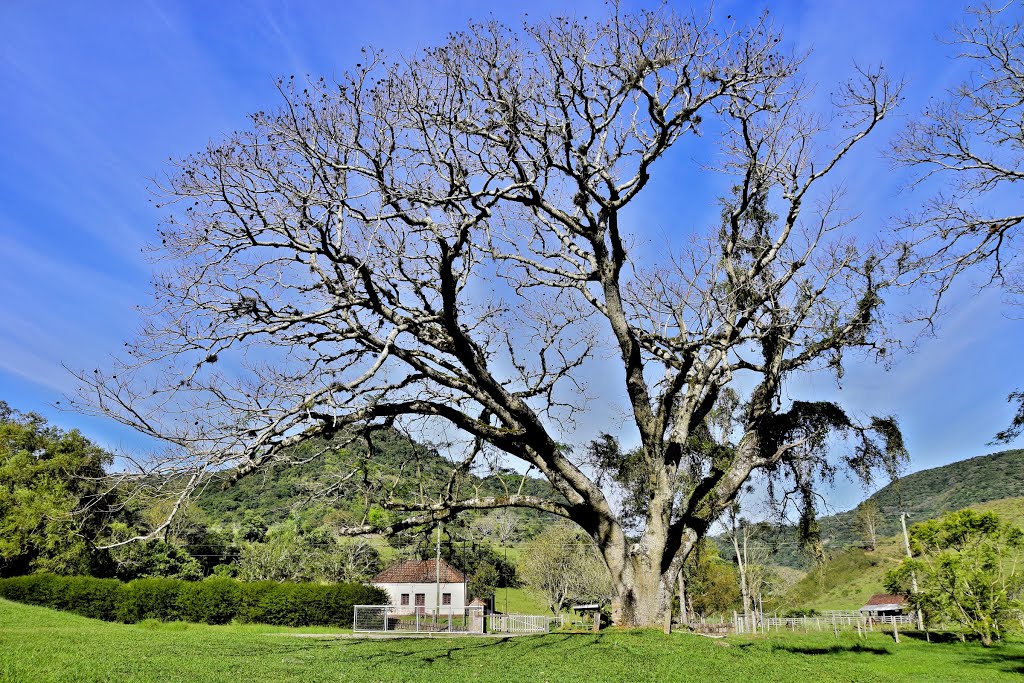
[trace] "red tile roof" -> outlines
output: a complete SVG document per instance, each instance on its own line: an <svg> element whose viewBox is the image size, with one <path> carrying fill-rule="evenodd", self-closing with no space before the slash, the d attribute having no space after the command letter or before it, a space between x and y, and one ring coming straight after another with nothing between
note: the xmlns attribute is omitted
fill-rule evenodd
<svg viewBox="0 0 1024 683"><path fill-rule="evenodd" d="M374 578L373 583L427 583L436 581L435 569L437 565L436 560L408 560L384 570ZM440 581L444 583L460 583L466 581L466 576L442 559L440 563Z"/></svg>
<svg viewBox="0 0 1024 683"><path fill-rule="evenodd" d="M903 605L909 604L905 596L889 594L875 594L868 600L865 606L898 604Z"/></svg>

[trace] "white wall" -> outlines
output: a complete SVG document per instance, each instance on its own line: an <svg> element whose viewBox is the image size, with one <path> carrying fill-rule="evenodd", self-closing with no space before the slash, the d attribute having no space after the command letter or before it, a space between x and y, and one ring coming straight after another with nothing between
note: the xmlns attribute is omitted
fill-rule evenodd
<svg viewBox="0 0 1024 683"><path fill-rule="evenodd" d="M434 581L429 583L379 583L373 584L389 593L391 606L401 607L401 595L405 593L409 594L409 609L412 610L415 606L415 594L422 593L425 597L425 608L432 609L438 604L437 585ZM465 584L461 582L455 583L449 583L441 582L440 587L440 594L451 593L451 608L462 609L466 604ZM449 606L440 605L442 611Z"/></svg>

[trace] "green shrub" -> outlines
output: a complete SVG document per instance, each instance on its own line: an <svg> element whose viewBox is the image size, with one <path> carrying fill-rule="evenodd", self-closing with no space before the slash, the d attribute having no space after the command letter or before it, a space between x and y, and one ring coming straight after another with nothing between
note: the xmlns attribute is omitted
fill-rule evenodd
<svg viewBox="0 0 1024 683"><path fill-rule="evenodd" d="M25 576L14 577L0 580L0 596L7 599L28 604L56 607L61 592L57 584L63 579L49 574L33 574Z"/></svg>
<svg viewBox="0 0 1024 683"><path fill-rule="evenodd" d="M241 591L238 582L228 578L210 577L202 581L189 583L181 587L178 602L181 618L187 621L200 623L217 624L227 624L238 615Z"/></svg>
<svg viewBox="0 0 1024 683"><path fill-rule="evenodd" d="M88 617L110 621L117 619L117 612L122 601L125 588L124 584L114 579L98 579L90 577L61 577L64 606L60 608Z"/></svg>
<svg viewBox="0 0 1024 683"><path fill-rule="evenodd" d="M354 583L330 584L258 582L247 583L224 577L211 577L199 582L162 578L144 578L125 583L116 580L87 577L63 577L46 574L0 579L0 597L19 602L69 611L88 617L126 623L184 621L215 624L224 624L236 619L243 622L288 626L322 625L344 627L352 626L353 606L357 604L384 604L388 595L379 589Z"/></svg>
<svg viewBox="0 0 1024 683"><path fill-rule="evenodd" d="M162 621L173 621L181 618L179 603L179 597L186 582L177 579L161 578L142 578L126 583L122 592L122 598L117 611L116 620L126 623L134 623L147 619L156 619Z"/></svg>
<svg viewBox="0 0 1024 683"><path fill-rule="evenodd" d="M259 581L257 582L240 582L240 592L239 611L237 617L240 621L250 623L273 623L266 620L265 614L267 610L263 601L272 599L271 595L276 592L280 584L272 581Z"/></svg>

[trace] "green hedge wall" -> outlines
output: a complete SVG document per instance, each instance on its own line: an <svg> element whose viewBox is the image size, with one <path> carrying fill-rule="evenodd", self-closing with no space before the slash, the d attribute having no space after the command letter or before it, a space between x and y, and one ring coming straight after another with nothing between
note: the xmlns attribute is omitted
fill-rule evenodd
<svg viewBox="0 0 1024 683"><path fill-rule="evenodd" d="M195 582L163 578L137 579L126 584L116 580L87 577L65 577L46 574L32 575L0 579L0 597L14 601L73 612L87 617L133 624L145 619L180 620L199 623L222 624L237 620L243 622L290 626L318 625L351 627L354 604L384 604L389 600L385 591L360 584L330 584L258 582L250 583L215 576Z"/></svg>

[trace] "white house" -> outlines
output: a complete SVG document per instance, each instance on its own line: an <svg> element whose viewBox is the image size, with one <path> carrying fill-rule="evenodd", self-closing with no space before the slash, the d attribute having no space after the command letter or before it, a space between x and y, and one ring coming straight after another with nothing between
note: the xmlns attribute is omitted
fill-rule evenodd
<svg viewBox="0 0 1024 683"><path fill-rule="evenodd" d="M382 571L373 580L374 585L388 592L392 606L404 608L421 613L433 609L439 605L442 611L464 609L467 603L466 575L459 571L443 560L408 560ZM436 580L440 574L440 583Z"/></svg>

